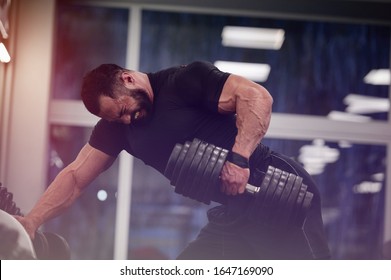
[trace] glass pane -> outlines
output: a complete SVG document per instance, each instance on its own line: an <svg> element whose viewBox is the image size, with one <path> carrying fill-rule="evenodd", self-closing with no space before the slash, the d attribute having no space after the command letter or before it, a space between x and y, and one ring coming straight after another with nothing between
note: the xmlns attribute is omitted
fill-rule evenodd
<svg viewBox="0 0 391 280"><path fill-rule="evenodd" d="M199 231L207 222L206 211L212 205L206 205L182 196L174 192L174 188L170 185L168 180L162 175L139 160L136 159L134 163L134 178L132 188L132 197L129 240L129 259L175 259L180 252L188 243L195 238Z"/></svg>
<svg viewBox="0 0 391 280"><path fill-rule="evenodd" d="M59 1L56 12L55 27L55 35L53 77L53 97L60 99L80 99L80 91L82 79L86 72L103 63L114 63L125 67L126 62L127 35L128 25L128 9L85 6L73 4L68 1Z"/></svg>
<svg viewBox="0 0 391 280"><path fill-rule="evenodd" d="M227 61L268 64L271 68L267 80L261 83L270 91L274 98L274 112L326 116L344 118L346 114L335 114L337 112L358 114L378 120L387 120L389 108L389 80L382 84L376 85L364 82L364 78L372 69L390 69L390 26L345 23L315 22L293 20L271 19L251 17L241 17L153 11L143 11L140 68L144 71L154 71L177 64L185 64L194 60L207 60L213 62L220 60ZM282 29L286 32L282 47L278 50L237 47L227 47L222 45L222 31L225 26L237 26ZM370 98L360 101L360 96Z"/></svg>
<svg viewBox="0 0 391 280"><path fill-rule="evenodd" d="M45 231L49 231L57 233L63 236L68 242L71 249L71 259L113 259L114 238L114 234L116 214L116 201L118 177L118 159L112 167L102 174L87 187L83 195L62 215L45 224ZM52 125L50 129L50 139L48 181L50 183L63 168L74 160L81 148L88 140L92 129L88 128Z"/></svg>
<svg viewBox="0 0 391 280"><path fill-rule="evenodd" d="M387 146L377 145L365 145L342 142L338 143L328 142L318 139L311 141L300 141L273 139L264 139L264 143L275 150L283 153L301 162L312 175L318 185L322 197L323 217L333 258L338 259L381 259L383 237L385 185L386 159Z"/></svg>

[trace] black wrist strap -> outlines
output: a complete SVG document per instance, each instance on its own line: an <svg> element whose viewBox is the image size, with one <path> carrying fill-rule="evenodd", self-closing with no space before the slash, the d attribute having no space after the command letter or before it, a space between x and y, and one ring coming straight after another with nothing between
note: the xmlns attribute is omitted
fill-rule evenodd
<svg viewBox="0 0 391 280"><path fill-rule="evenodd" d="M241 155L234 152L230 151L227 156L227 160L232 163L240 167L245 168L249 168L249 160Z"/></svg>

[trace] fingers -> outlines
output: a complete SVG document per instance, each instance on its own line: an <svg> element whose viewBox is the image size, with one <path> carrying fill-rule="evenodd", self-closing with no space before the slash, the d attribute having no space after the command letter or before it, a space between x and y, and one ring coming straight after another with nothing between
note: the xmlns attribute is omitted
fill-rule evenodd
<svg viewBox="0 0 391 280"><path fill-rule="evenodd" d="M19 216L14 215L13 217L22 224L22 225L32 240L34 240L35 236L35 230L28 222L25 217Z"/></svg>
<svg viewBox="0 0 391 280"><path fill-rule="evenodd" d="M246 185L247 184L250 172L249 169L240 167L227 161L224 165L221 174L221 191L228 195L235 195L244 193Z"/></svg>

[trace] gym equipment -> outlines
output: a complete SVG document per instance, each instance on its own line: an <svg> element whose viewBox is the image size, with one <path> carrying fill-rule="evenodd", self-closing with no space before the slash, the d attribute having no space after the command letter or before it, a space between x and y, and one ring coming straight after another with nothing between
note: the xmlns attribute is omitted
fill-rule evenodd
<svg viewBox="0 0 391 280"><path fill-rule="evenodd" d="M7 191L7 188L3 187L1 183L0 184L0 209L12 215L21 215L20 210L16 205L14 201L13 200L13 194Z"/></svg>
<svg viewBox="0 0 391 280"><path fill-rule="evenodd" d="M276 227L282 227L293 226L302 227L305 221L306 214L311 204L313 194L307 190L307 185L303 184L303 178L294 174L279 169L269 165L266 173L253 185L247 184L245 193L251 196L246 212L246 217L260 224ZM225 204L228 198L228 196L220 192L220 174L227 157L229 151L195 138L192 142L187 141L183 144L176 144L173 149L163 174L170 180L170 184L175 187L175 192L182 195L206 204L210 204L213 201Z"/></svg>
<svg viewBox="0 0 391 280"><path fill-rule="evenodd" d="M37 259L33 244L29 236L22 225L12 216L8 213L0 209L0 237L1 235L0 244L0 260L9 260L32 259Z"/></svg>
<svg viewBox="0 0 391 280"><path fill-rule="evenodd" d="M0 184L0 210L1 214L0 225L2 229L7 231L7 229L11 230L15 236L18 236L10 246L15 248L13 250L23 250L23 254L12 252L7 252L10 258L15 258L15 255L20 256L17 258L48 260L66 260L70 259L70 249L66 240L61 236L56 233L36 231L34 240L31 240L23 227L12 215L23 216L23 215L13 200L13 194Z"/></svg>
<svg viewBox="0 0 391 280"><path fill-rule="evenodd" d="M36 255L38 259L43 260L70 260L71 256L70 253L70 249L68 244L66 240L61 236L55 233L49 232L43 232L37 231L34 238L33 243Z"/></svg>

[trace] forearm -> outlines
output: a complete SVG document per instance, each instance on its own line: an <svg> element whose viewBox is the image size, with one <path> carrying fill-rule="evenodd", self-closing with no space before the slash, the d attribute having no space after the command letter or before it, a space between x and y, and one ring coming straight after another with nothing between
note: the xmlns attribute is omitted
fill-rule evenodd
<svg viewBox="0 0 391 280"><path fill-rule="evenodd" d="M49 220L63 213L76 199L80 194L80 188L79 188L72 170L71 168L65 168L55 179L44 193L37 203L33 208L26 216L34 225L37 228L44 223Z"/></svg>
<svg viewBox="0 0 391 280"><path fill-rule="evenodd" d="M267 91L261 87L256 88L249 88L246 92L239 95L236 100L236 112L237 116L236 123L238 129L238 133L235 139L235 144L231 150L247 158L249 158L266 133L268 129L270 122L273 100Z"/></svg>

